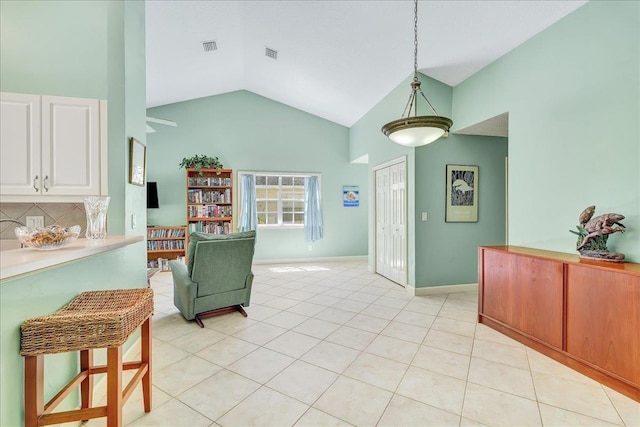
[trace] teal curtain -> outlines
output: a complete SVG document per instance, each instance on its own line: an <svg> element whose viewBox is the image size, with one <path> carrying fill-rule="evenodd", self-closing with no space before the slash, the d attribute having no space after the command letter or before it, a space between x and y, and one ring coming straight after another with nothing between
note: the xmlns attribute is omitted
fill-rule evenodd
<svg viewBox="0 0 640 427"><path fill-rule="evenodd" d="M323 239L323 225L322 214L320 204L320 198L318 178L317 176L310 176L305 178L304 211L304 215L305 242L314 242Z"/></svg>
<svg viewBox="0 0 640 427"><path fill-rule="evenodd" d="M257 214L255 182L255 175L250 174L241 175L241 194L242 198L240 206L241 206L240 219L240 231L243 232L253 230L257 230Z"/></svg>

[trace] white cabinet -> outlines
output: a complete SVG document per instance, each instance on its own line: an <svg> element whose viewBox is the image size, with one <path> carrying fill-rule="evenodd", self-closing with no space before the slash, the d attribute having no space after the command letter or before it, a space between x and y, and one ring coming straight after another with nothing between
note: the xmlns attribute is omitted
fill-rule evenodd
<svg viewBox="0 0 640 427"><path fill-rule="evenodd" d="M103 100L7 93L2 93L0 97L0 193L3 202L70 201L80 201L87 195L107 195L107 103Z"/></svg>
<svg viewBox="0 0 640 427"><path fill-rule="evenodd" d="M41 97L37 95L2 93L0 97L0 194L38 194L34 191L40 189L41 165L40 134L41 112L40 101Z"/></svg>

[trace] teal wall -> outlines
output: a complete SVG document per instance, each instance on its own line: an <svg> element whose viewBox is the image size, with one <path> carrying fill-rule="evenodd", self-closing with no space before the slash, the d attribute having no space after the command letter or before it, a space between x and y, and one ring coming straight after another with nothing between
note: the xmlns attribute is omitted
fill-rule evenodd
<svg viewBox="0 0 640 427"><path fill-rule="evenodd" d="M369 201L366 192L362 195L359 208L344 208L342 204L342 185L358 185L365 190L367 186L367 165L349 163L349 132L347 128L244 90L148 109L149 116L177 121L177 127L154 125L157 132L148 135L148 180L158 182L160 208L148 211L149 224L158 225L178 225L186 223L186 192L185 171L177 166L182 158L200 154L218 157L225 167L237 171L276 172L304 172L321 174L321 192L324 226L324 238L310 246L304 242L304 229L281 230L259 228L255 259L283 259L365 255L367 251L367 212ZM238 202L237 197L234 201L236 212Z"/></svg>
<svg viewBox="0 0 640 427"><path fill-rule="evenodd" d="M408 283L416 288L444 285L473 283L477 282L477 246L487 244L503 244L505 240L505 208L504 159L507 154L507 139L452 134L423 147L405 148L392 142L380 130L383 124L399 117L410 92L409 83L412 76L399 85L356 123L350 130L350 158L355 159L365 154L369 154L369 169L405 155L407 163L408 244ZM478 165L480 181L479 202L479 221L475 223L444 223L445 201L445 182L446 164ZM451 117L452 103L452 88L426 76L420 75L423 90L440 115ZM369 264L375 265L375 213L372 201L369 211ZM368 193L373 195L374 183L374 173L369 171ZM428 222L419 221L422 212L428 212ZM429 114L423 102L419 114Z"/></svg>
<svg viewBox="0 0 640 427"><path fill-rule="evenodd" d="M133 137L146 145L146 83L145 28L145 11L143 2L129 1L124 3L124 70L124 92L125 132L122 139L124 143L126 155L124 165L125 182L128 183L130 154L128 138ZM125 214L129 216L124 218L125 228L125 234L146 235L146 188L129 184L125 184ZM133 216L135 216L136 228L132 226ZM146 250L143 261L146 266Z"/></svg>
<svg viewBox="0 0 640 427"><path fill-rule="evenodd" d="M108 1L75 2L55 1L1 1L0 6L0 63L1 91L106 99L108 95L107 75L109 71L106 52L108 39L108 29L107 14L109 6Z"/></svg>
<svg viewBox="0 0 640 427"><path fill-rule="evenodd" d="M128 136L134 136L144 142L145 88L144 51L144 2L89 1L85 2L53 1L1 1L0 9L0 91L107 99L109 114L109 193L112 198L108 215L109 235L144 234L146 221L145 188L128 185ZM0 331L1 348L0 353L0 426L19 426L23 424L22 398L22 362L19 356L19 326L24 319L53 312L83 290L146 286L146 248L141 242L127 248L0 283L1 322ZM75 355L46 356L46 397L76 374L77 364ZM132 213L138 216L138 228L133 231L129 225Z"/></svg>
<svg viewBox="0 0 640 427"><path fill-rule="evenodd" d="M608 249L625 253L629 261L640 263L640 3L636 1L591 1L454 88L454 125L457 130L505 112L509 112L509 244L520 245L575 254L575 236L568 231L578 224L578 216L585 207L596 204L596 215L611 212L624 214L627 233L611 236Z"/></svg>
<svg viewBox="0 0 640 427"><path fill-rule="evenodd" d="M477 247L481 245L499 245L505 243L506 202L505 197L505 158L507 154L507 138L461 135L451 134L448 138L427 148L423 147L416 150L416 226L416 274L418 286L451 285L477 283ZM445 223L446 164L473 165L479 166L478 187L478 223ZM420 222L420 215L423 211L428 213L428 222Z"/></svg>

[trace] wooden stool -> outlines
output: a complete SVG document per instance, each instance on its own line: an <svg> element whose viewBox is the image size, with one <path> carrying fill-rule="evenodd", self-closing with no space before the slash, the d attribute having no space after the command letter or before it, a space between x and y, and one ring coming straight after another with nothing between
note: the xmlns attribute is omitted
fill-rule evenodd
<svg viewBox="0 0 640 427"><path fill-rule="evenodd" d="M21 327L21 354L25 359L24 381L25 427L55 424L73 421L86 421L94 418L107 417L107 426L122 426L122 409L137 384L142 381L144 408L145 412L151 412L151 316L153 312L153 291L149 288L84 292L53 314L26 320ZM44 354L80 351L80 373L64 387L45 405L44 400ZM141 357L139 361L122 363L122 345L138 327L141 327ZM107 406L92 407L93 383L93 374L106 373L107 385ZM63 401L78 385L81 389L81 409L52 413L53 409ZM93 350L97 348L107 348L107 365L93 366ZM138 370L123 390L122 371L132 369Z"/></svg>

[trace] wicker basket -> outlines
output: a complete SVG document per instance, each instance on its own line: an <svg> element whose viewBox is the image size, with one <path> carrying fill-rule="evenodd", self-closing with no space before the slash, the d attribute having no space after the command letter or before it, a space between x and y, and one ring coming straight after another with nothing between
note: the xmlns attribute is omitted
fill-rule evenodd
<svg viewBox="0 0 640 427"><path fill-rule="evenodd" d="M153 291L149 288L136 288L83 292L64 307L52 314L26 320L21 327L21 356L28 356L121 346L129 337L153 312Z"/></svg>

